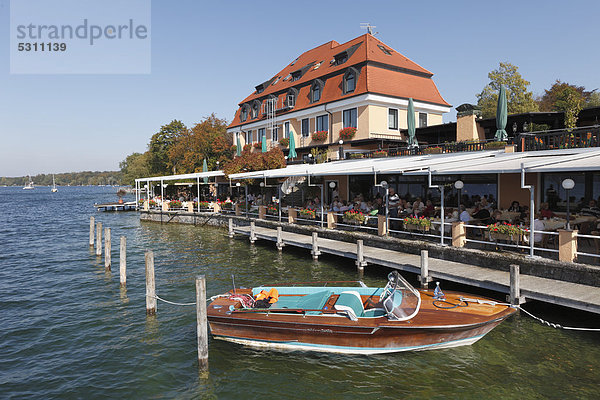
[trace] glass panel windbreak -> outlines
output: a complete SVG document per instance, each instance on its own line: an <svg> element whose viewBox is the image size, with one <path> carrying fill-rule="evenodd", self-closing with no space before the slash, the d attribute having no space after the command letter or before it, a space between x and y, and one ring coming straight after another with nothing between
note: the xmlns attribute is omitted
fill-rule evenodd
<svg viewBox="0 0 600 400"><path fill-rule="evenodd" d="M589 199L586 199L586 181L584 173L546 173L542 175L543 187L544 201L548 203L550 211L566 211L567 199L567 192L562 186L562 181L568 178L572 179L575 183L574 189L569 190L570 204L571 211L574 211L586 205ZM600 190L600 189L589 188L590 195ZM592 180L592 185L594 184L594 180Z"/></svg>

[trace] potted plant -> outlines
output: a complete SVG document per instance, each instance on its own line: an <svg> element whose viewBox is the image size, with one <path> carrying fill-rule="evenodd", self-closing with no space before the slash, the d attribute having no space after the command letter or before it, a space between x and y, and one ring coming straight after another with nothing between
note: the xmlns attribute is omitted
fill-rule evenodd
<svg viewBox="0 0 600 400"><path fill-rule="evenodd" d="M344 213L343 218L346 223L357 225L363 224L365 222L366 218L365 214L359 211L355 210L349 210L345 212Z"/></svg>
<svg viewBox="0 0 600 400"><path fill-rule="evenodd" d="M169 209L181 209L182 207L182 202L181 202L177 200L172 200L174 201L169 202Z"/></svg>
<svg viewBox="0 0 600 400"><path fill-rule="evenodd" d="M339 132L339 138L343 140L351 140L355 135L357 131L357 128L353 127L348 127L341 129Z"/></svg>
<svg viewBox="0 0 600 400"><path fill-rule="evenodd" d="M403 219L404 225L407 230L417 230L425 232L430 230L431 224L431 220L422 216L420 217L410 216Z"/></svg>
<svg viewBox="0 0 600 400"><path fill-rule="evenodd" d="M316 212L317 211L310 209L303 208L298 211L301 216L308 219L315 219L316 217Z"/></svg>
<svg viewBox="0 0 600 400"><path fill-rule="evenodd" d="M155 207L156 205L156 201L152 200L149 200L149 207Z"/></svg>
<svg viewBox="0 0 600 400"><path fill-rule="evenodd" d="M278 215L279 211L279 209L278 205L272 204L270 204L267 208L267 213L271 215Z"/></svg>
<svg viewBox="0 0 600 400"><path fill-rule="evenodd" d="M284 147L288 147L289 145L289 138L283 138L279 140L279 144Z"/></svg>
<svg viewBox="0 0 600 400"><path fill-rule="evenodd" d="M233 208L233 203L230 201L226 201L221 203L220 204L221 209L228 210L232 210Z"/></svg>
<svg viewBox="0 0 600 400"><path fill-rule="evenodd" d="M423 150L423 153L426 154L440 154L443 152L441 147L437 146L432 146L434 147L428 147Z"/></svg>
<svg viewBox="0 0 600 400"><path fill-rule="evenodd" d="M384 150L377 150L372 153L372 157L375 158L384 158L388 156L388 152Z"/></svg>
<svg viewBox="0 0 600 400"><path fill-rule="evenodd" d="M484 145L485 150L502 149L504 149L506 145L506 142L500 141L492 141L494 142L489 142Z"/></svg>
<svg viewBox="0 0 600 400"><path fill-rule="evenodd" d="M487 225L486 227L491 241L505 240L508 241L514 241L518 242L521 241L523 236L527 231L519 226L504 222L496 222L498 223Z"/></svg>
<svg viewBox="0 0 600 400"><path fill-rule="evenodd" d="M208 209L210 204L208 201L200 201L198 204L201 210L202 209Z"/></svg>
<svg viewBox="0 0 600 400"><path fill-rule="evenodd" d="M328 131L322 130L324 131L318 131L314 132L311 136L313 141L324 141L327 139L328 135Z"/></svg>
<svg viewBox="0 0 600 400"><path fill-rule="evenodd" d="M364 158L364 154L360 153L350 153L348 157L351 159L362 159Z"/></svg>
<svg viewBox="0 0 600 400"><path fill-rule="evenodd" d="M255 142L253 145L253 147L257 149L261 149L262 147L262 143L260 142Z"/></svg>

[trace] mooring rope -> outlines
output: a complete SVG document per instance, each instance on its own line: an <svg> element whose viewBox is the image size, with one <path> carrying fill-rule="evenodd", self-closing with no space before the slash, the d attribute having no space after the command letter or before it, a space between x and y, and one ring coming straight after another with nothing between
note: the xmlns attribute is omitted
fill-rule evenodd
<svg viewBox="0 0 600 400"><path fill-rule="evenodd" d="M161 298L158 295L154 296L146 295L149 297L151 297L164 302L172 305L185 306L192 306L196 305L196 302L190 303L181 303L169 301Z"/></svg>

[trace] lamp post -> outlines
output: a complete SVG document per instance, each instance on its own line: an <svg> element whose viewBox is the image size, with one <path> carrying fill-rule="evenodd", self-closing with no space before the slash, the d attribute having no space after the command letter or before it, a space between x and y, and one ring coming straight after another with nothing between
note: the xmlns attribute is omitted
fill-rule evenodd
<svg viewBox="0 0 600 400"><path fill-rule="evenodd" d="M344 143L342 139L340 139L338 143L339 143L339 159L342 160L344 159L344 155L343 144Z"/></svg>
<svg viewBox="0 0 600 400"><path fill-rule="evenodd" d="M380 186L384 188L385 192L385 200L386 198L385 205L385 209L386 227L386 232L390 231L389 230L389 187L387 181L383 180L380 182Z"/></svg>
<svg viewBox="0 0 600 400"><path fill-rule="evenodd" d="M569 178L562 181L562 186L566 191L567 201L566 228L567 230L571 230L570 223L570 201L569 190L573 189L575 185L574 181Z"/></svg>
<svg viewBox="0 0 600 400"><path fill-rule="evenodd" d="M454 185L455 187L458 191L458 211L460 215L461 194L461 190L464 186L464 185L463 181L459 180L457 180Z"/></svg>

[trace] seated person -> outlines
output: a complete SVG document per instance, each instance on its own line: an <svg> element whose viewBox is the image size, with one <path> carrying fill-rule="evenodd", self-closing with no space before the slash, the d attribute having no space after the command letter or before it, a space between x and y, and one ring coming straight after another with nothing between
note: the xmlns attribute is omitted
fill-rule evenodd
<svg viewBox="0 0 600 400"><path fill-rule="evenodd" d="M541 219L550 219L554 217L555 217L555 215L549 208L549 204L546 202L545 202L540 205L540 215Z"/></svg>
<svg viewBox="0 0 600 400"><path fill-rule="evenodd" d="M597 207L597 202L593 199L591 199L588 204L588 207L582 208L581 210L581 214L590 216L599 217L600 217L600 208Z"/></svg>
<svg viewBox="0 0 600 400"><path fill-rule="evenodd" d="M508 210L510 212L517 212L521 213L523 211L518 201L513 201L511 204L511 205Z"/></svg>
<svg viewBox="0 0 600 400"><path fill-rule="evenodd" d="M534 243L541 243L543 239L543 234L540 232L545 230L545 227L541 213L537 213L535 216L534 223Z"/></svg>
<svg viewBox="0 0 600 400"><path fill-rule="evenodd" d="M481 224L488 225L492 223L492 219L489 210L484 208L479 208L475 210L473 214L473 218L480 220Z"/></svg>
<svg viewBox="0 0 600 400"><path fill-rule="evenodd" d="M429 218L433 217L435 213L435 209L431 200L427 200L426 202L426 206L421 214L425 217Z"/></svg>
<svg viewBox="0 0 600 400"><path fill-rule="evenodd" d="M465 207L463 203L462 205L461 203L460 208L459 220L462 222L468 223L471 219L471 217L469 213L467 212Z"/></svg>

